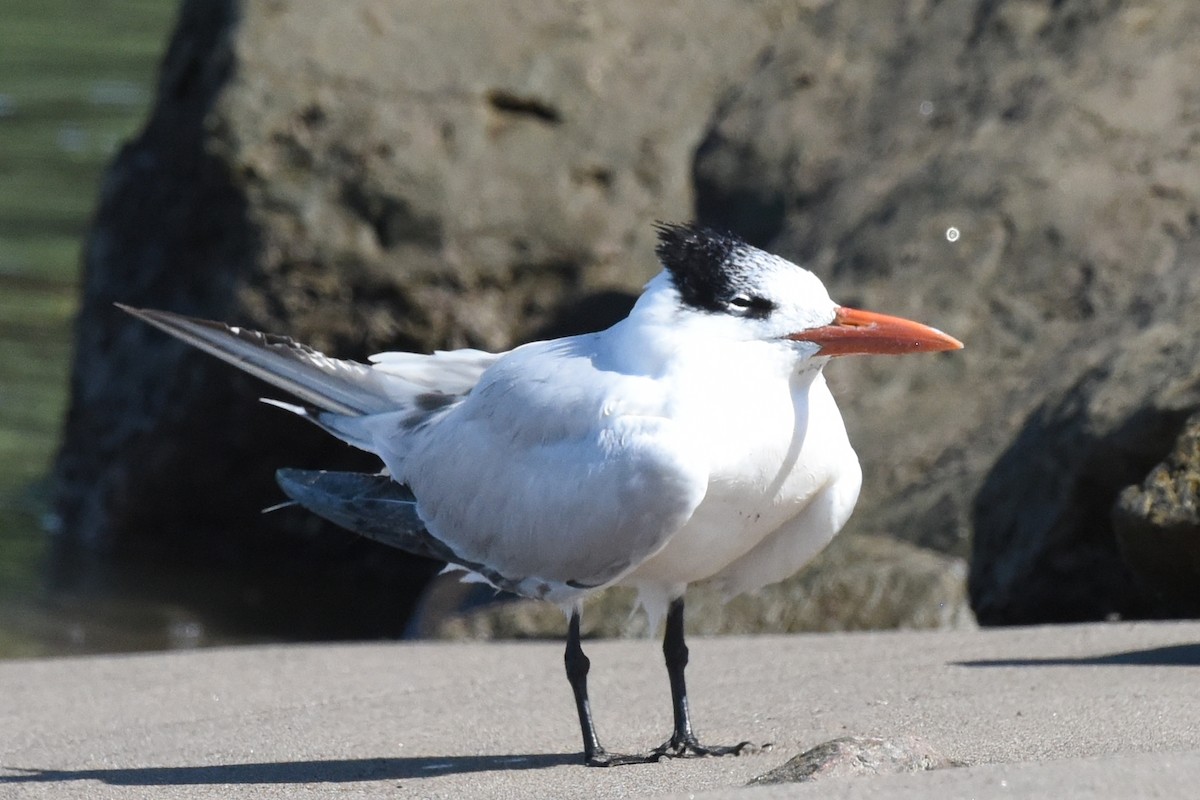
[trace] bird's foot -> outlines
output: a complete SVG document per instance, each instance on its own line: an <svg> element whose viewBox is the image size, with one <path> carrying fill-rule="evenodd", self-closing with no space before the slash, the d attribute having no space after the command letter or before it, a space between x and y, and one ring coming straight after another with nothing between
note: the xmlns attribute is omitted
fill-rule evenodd
<svg viewBox="0 0 1200 800"><path fill-rule="evenodd" d="M761 752L771 749L772 744L756 745L746 740L736 745L724 746L711 746L701 745L693 735L683 736L675 733L670 739L652 751L649 755L655 760L660 760L664 758L689 758L735 756L752 754Z"/></svg>
<svg viewBox="0 0 1200 800"><path fill-rule="evenodd" d="M610 753L604 750L600 750L589 754L585 754L585 764L590 767L606 767L653 763L658 761L662 757L653 751L646 754L626 754Z"/></svg>
<svg viewBox="0 0 1200 800"><path fill-rule="evenodd" d="M773 747L770 743L759 745L746 741L730 746L703 746L693 737L672 736L668 741L644 754L619 754L601 750L585 755L586 766L597 767L605 767L652 763L656 763L669 758L692 758L748 755L768 751Z"/></svg>

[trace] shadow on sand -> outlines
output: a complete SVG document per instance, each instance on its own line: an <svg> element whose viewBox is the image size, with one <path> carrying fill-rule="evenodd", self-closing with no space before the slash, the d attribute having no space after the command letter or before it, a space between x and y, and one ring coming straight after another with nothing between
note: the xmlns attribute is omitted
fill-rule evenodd
<svg viewBox="0 0 1200 800"><path fill-rule="evenodd" d="M1165 646L1093 656L1046 658L1020 658L985 660L978 660L955 662L957 666L976 667L1026 667L1049 666L1200 666L1200 643Z"/></svg>
<svg viewBox="0 0 1200 800"><path fill-rule="evenodd" d="M345 759L196 766L121 768L77 770L49 770L1 767L24 774L0 776L0 785L18 783L42 783L93 780L120 786L147 786L342 783L420 778L448 774L537 769L568 765L583 765L581 754L529 754L525 755Z"/></svg>

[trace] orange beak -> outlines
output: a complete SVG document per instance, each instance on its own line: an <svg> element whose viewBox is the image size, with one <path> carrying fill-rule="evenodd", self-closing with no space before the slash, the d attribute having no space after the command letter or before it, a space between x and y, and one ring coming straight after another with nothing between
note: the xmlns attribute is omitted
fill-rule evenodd
<svg viewBox="0 0 1200 800"><path fill-rule="evenodd" d="M828 325L791 334L787 338L798 341L808 341L821 345L821 356L834 356L856 354L897 354L944 351L961 349L963 345L960 341L938 330L910 320L851 308L838 307L834 322Z"/></svg>

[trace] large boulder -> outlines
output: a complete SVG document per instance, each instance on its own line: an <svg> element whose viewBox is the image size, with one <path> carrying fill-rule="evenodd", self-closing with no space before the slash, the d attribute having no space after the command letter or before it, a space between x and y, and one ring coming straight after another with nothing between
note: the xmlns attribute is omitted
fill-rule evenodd
<svg viewBox="0 0 1200 800"><path fill-rule="evenodd" d="M187 571L221 569L222 593L253 598L235 612L277 626L331 635L402 629L408 607L433 567L332 531L298 510L257 513L281 498L271 478L276 466L372 469L377 463L255 400L273 391L121 314L112 303L163 308L291 335L338 356L359 357L384 349L503 348L539 335L603 327L624 313L632 294L654 272L652 219L688 219L693 201L689 159L722 97L745 78L779 23L787 2L607 3L591 6L540 1L469 2L274 3L192 0L183 4L148 124L109 167L86 248L70 405L56 475L63 581L89 583L99 551L161 571L166 560ZM249 586L227 578L231 569L246 570ZM267 621L264 603L280 613Z"/></svg>
<svg viewBox="0 0 1200 800"><path fill-rule="evenodd" d="M976 537L970 577L972 603L981 622L1029 624L1050 621L1077 621L1108 618L1186 615L1196 602L1167 604L1154 584L1137 580L1119 546L1113 523L1114 506L1125 487L1140 482L1169 451L1185 419L1200 403L1200 388L1195 379L1195 365L1200 362L1200 337L1195 327L1162 322L1143 331L1077 348L1075 368L1057 380L1045 376L1046 397L988 473L975 501ZM1194 286L1175 302L1164 300L1163 316L1188 317L1183 305L1195 302L1200 286Z"/></svg>
<svg viewBox="0 0 1200 800"><path fill-rule="evenodd" d="M696 157L697 209L702 220L743 230L758 243L810 263L841 300L933 322L965 340L968 349L938 359L839 361L827 370L863 462L867 487L849 531L879 531L972 557L971 594L982 623L1032 622L1158 613L1131 581L1116 545L1109 514L1120 488L1141 478L1164 455L1188 410L1196 407L1194 343L1199 335L1200 129L1191 77L1200 61L1200 6L1183 0L1162 0L1130 6L1099 0L1057 2L910 3L868 11L866 3L827 3L790 32L719 115Z"/></svg>

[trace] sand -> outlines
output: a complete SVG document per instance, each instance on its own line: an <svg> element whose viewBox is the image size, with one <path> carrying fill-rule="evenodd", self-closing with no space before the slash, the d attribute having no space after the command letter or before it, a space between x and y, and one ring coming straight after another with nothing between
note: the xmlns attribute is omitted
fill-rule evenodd
<svg viewBox="0 0 1200 800"><path fill-rule="evenodd" d="M1200 622L1111 624L972 631L863 633L693 640L689 681L694 719L703 740L723 744L748 739L775 743L767 754L606 769L583 768L571 694L562 672L562 647L552 643L409 643L267 646L146 654L0 662L0 798L403 797L483 798L704 796L877 798L1194 797L1200 786ZM592 701L602 739L611 750L642 750L665 739L671 721L667 684L656 641L590 642ZM802 785L744 788L745 782L819 743L845 736L917 737L965 766L923 773L828 779Z"/></svg>

